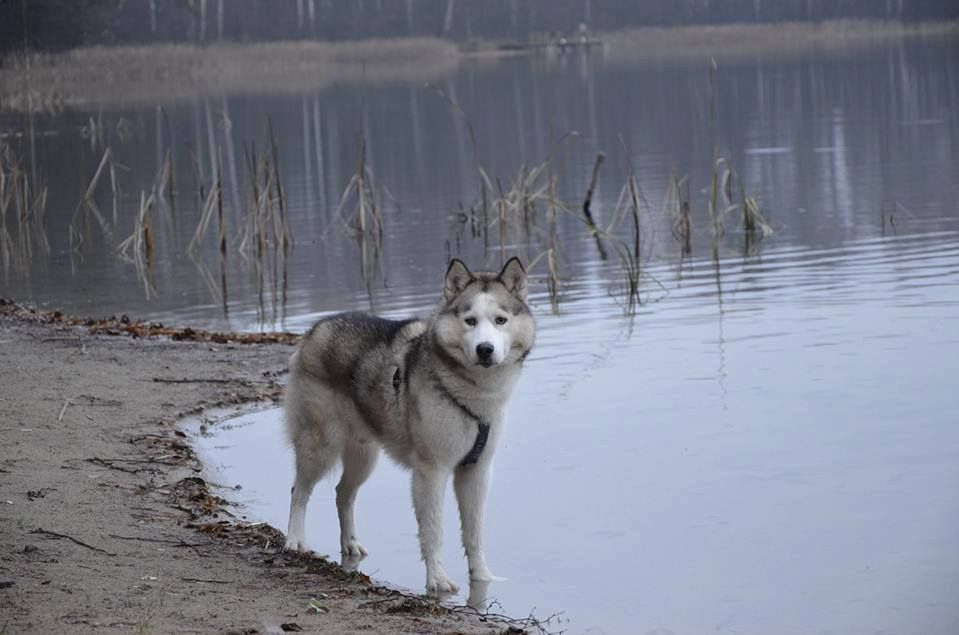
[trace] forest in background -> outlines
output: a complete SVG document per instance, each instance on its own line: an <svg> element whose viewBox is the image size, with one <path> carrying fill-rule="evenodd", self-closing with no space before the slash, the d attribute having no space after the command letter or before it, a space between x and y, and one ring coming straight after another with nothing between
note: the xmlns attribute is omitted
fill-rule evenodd
<svg viewBox="0 0 959 635"><path fill-rule="evenodd" d="M526 41L537 33L574 32L582 22L596 32L648 26L657 27L688 25L848 19L882 19L912 22L959 19L959 3L954 0L481 0L115 0L0 0L0 54L21 51L57 51L92 45L234 41L243 42L308 39L337 40L377 37L437 36L454 40L489 39Z"/></svg>

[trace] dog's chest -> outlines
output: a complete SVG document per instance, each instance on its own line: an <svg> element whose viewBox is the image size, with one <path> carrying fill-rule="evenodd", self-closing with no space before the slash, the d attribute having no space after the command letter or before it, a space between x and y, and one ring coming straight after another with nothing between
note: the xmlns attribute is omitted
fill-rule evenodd
<svg viewBox="0 0 959 635"><path fill-rule="evenodd" d="M493 451L493 443L503 411L485 400L472 399L462 393L457 393L441 384L437 387L434 383L416 395L416 406L410 410L411 418L410 425L413 438L426 447L418 447L417 451L422 455L424 451L434 460L447 465L476 463L485 455Z"/></svg>

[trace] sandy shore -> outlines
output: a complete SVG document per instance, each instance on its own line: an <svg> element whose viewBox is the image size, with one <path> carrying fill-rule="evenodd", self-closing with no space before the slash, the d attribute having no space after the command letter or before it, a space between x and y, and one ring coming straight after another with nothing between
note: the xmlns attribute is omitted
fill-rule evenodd
<svg viewBox="0 0 959 635"><path fill-rule="evenodd" d="M526 625L461 607L453 608L379 586L362 574L348 572L326 559L291 556L278 550L282 536L274 527L237 523L221 493L205 483L199 463L177 423L184 416L208 408L277 398L282 390L276 379L283 371L292 347L282 343L243 343L115 335L101 323L72 324L51 313L38 314L0 300L0 427L3 441L0 466L0 633L125 632L279 633L301 629L305 632L436 633L495 633ZM307 610L312 599L319 611Z"/></svg>
<svg viewBox="0 0 959 635"><path fill-rule="evenodd" d="M636 28L604 34L603 39L607 47L607 60L616 63L635 63L639 60L707 60L711 57L728 60L744 57L784 57L816 51L840 52L887 44L891 42L922 38L954 38L959 36L959 22L951 21L908 23L897 21L841 19L818 22L783 22L779 23L704 25L668 28Z"/></svg>
<svg viewBox="0 0 959 635"><path fill-rule="evenodd" d="M220 43L204 46L177 44L80 48L61 53L35 53L9 56L0 62L0 110L56 110L60 108L112 104L169 104L228 94L304 94L321 90L339 83L375 83L393 81L432 82L451 73L460 62L460 53L454 44L433 38L406 38L389 40L364 40L336 43L313 41L274 42L250 44Z"/></svg>

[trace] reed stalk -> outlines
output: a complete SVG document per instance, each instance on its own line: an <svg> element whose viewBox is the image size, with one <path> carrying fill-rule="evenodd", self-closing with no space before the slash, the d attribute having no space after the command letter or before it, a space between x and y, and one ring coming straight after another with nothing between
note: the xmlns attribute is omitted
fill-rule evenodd
<svg viewBox="0 0 959 635"><path fill-rule="evenodd" d="M95 171L74 212L71 224L76 226L81 213L83 213L84 226L86 226L86 215L91 214L97 221L103 234L109 241L113 241L113 231L97 205L95 195L104 172L108 170L111 175L111 190L113 194L113 208L119 205L119 188L116 181L115 166L111 147L107 146Z"/></svg>
<svg viewBox="0 0 959 635"><path fill-rule="evenodd" d="M46 231L46 211L48 190L46 186L31 179L11 146L3 143L0 147L0 258L5 270L14 265L23 268L33 258L35 249L45 256L50 249ZM7 222L8 212L13 218L16 234L15 239Z"/></svg>
<svg viewBox="0 0 959 635"><path fill-rule="evenodd" d="M117 249L119 257L134 264L137 276L144 288L145 295L149 300L155 293L152 272L154 264L154 238L151 211L156 201L156 194L155 190L148 193L141 190L139 200L139 207L131 234L119 244Z"/></svg>
<svg viewBox="0 0 959 635"><path fill-rule="evenodd" d="M600 169L605 159L605 153L599 152L595 160L589 185L585 199L582 206L583 215L585 218L591 231L595 233L598 230L591 211L591 205L596 187Z"/></svg>

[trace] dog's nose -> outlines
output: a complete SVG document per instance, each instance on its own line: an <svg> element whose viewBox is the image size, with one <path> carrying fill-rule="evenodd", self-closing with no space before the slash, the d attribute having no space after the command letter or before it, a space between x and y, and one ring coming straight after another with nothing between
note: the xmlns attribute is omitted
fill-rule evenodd
<svg viewBox="0 0 959 635"><path fill-rule="evenodd" d="M492 356L494 351L494 347L491 343L487 342L483 342L478 344L476 348L477 355L480 360L489 360Z"/></svg>

